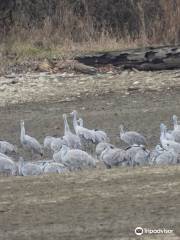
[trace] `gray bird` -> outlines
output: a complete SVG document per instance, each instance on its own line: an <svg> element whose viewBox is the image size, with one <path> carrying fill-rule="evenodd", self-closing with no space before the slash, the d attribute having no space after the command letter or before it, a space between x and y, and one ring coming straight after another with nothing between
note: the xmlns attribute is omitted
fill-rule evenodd
<svg viewBox="0 0 180 240"><path fill-rule="evenodd" d="M43 171L40 165L29 162L25 162L23 158L21 157L20 156L18 168L19 168L19 175L22 176L27 176L40 175L44 172Z"/></svg>
<svg viewBox="0 0 180 240"><path fill-rule="evenodd" d="M55 162L50 162L52 163L47 163L44 168L44 170L43 168L44 173L64 173L68 171L68 170L63 164Z"/></svg>
<svg viewBox="0 0 180 240"><path fill-rule="evenodd" d="M141 149L136 152L138 153L136 153L133 161L132 164L134 166L139 165L137 166L142 166L149 165L150 156L150 152L147 150L143 148L141 148Z"/></svg>
<svg viewBox="0 0 180 240"><path fill-rule="evenodd" d="M104 145L104 150L102 152L100 156L100 160L104 163L107 168L112 168L114 166L126 166L128 164L126 160L126 152L124 150L117 148L111 148L111 146L109 145L105 146Z"/></svg>
<svg viewBox="0 0 180 240"><path fill-rule="evenodd" d="M73 117L73 126L76 133L80 138L81 139L87 141L91 141L89 142L95 143L95 136L94 131L88 129L82 126L81 127L82 123L81 121L81 125L78 124L77 116L77 112L75 109L71 114Z"/></svg>
<svg viewBox="0 0 180 240"><path fill-rule="evenodd" d="M0 173L4 173L10 175L16 175L14 174L12 173L14 172L16 167L15 163L12 159L7 156L3 154L0 154Z"/></svg>
<svg viewBox="0 0 180 240"><path fill-rule="evenodd" d="M157 145L156 146L150 153L150 162L151 166L153 164L155 164L155 160L158 156L164 152L164 150L159 144Z"/></svg>
<svg viewBox="0 0 180 240"><path fill-rule="evenodd" d="M138 145L134 144L135 145L130 146L127 148L126 149L126 160L128 161L129 165L133 166L133 164L135 161L135 157L138 151L146 148L142 145Z"/></svg>
<svg viewBox="0 0 180 240"><path fill-rule="evenodd" d="M55 161L51 159L43 159L45 160L40 160L32 161L31 163L38 165L43 169L45 165L51 163Z"/></svg>
<svg viewBox="0 0 180 240"><path fill-rule="evenodd" d="M160 125L160 140L162 147L166 150L174 149L175 153L180 154L180 143L170 140L167 140L166 134L167 132L167 128L162 122Z"/></svg>
<svg viewBox="0 0 180 240"><path fill-rule="evenodd" d="M95 159L94 159L87 153L86 152L79 149L71 149L64 145L63 144L61 151L61 155L62 163L71 171L76 170L80 170L84 168L92 168L96 167L96 163Z"/></svg>
<svg viewBox="0 0 180 240"><path fill-rule="evenodd" d="M171 150L166 151L168 150L165 150L157 156L154 160L154 164L161 165L177 164L178 162L178 156L173 149L169 149Z"/></svg>
<svg viewBox="0 0 180 240"><path fill-rule="evenodd" d="M172 138L168 140L173 140L179 143L180 143L180 130L175 130L171 131L171 134Z"/></svg>
<svg viewBox="0 0 180 240"><path fill-rule="evenodd" d="M62 163L61 153L62 147L61 150L57 152L54 152L53 157L53 159L55 162Z"/></svg>
<svg viewBox="0 0 180 240"><path fill-rule="evenodd" d="M43 154L43 147L41 145L35 138L28 135L26 135L25 131L24 122L25 121L21 120L20 125L21 129L21 133L20 140L23 147L23 148L28 150L31 151L32 155L34 154L38 154L42 156Z"/></svg>
<svg viewBox="0 0 180 240"><path fill-rule="evenodd" d="M67 117L66 114L63 114L64 124L64 134L63 138L64 142L69 148L76 149L80 149L81 147L81 142L79 136L72 133L69 127L69 125L67 121Z"/></svg>
<svg viewBox="0 0 180 240"><path fill-rule="evenodd" d="M44 145L43 143L44 149L46 149L50 151L51 151L51 144L52 142L55 138L51 136L46 136L44 140Z"/></svg>
<svg viewBox="0 0 180 240"><path fill-rule="evenodd" d="M172 118L173 120L174 128L170 133L171 139L167 138L167 137L169 133L167 131L166 135L166 138L169 140L173 140L180 143L180 125L178 123L176 114L175 116L174 114Z"/></svg>
<svg viewBox="0 0 180 240"><path fill-rule="evenodd" d="M95 152L96 152L97 159L98 158L99 158L101 154L105 149L107 146L111 146L109 147L113 149L114 147L115 149L115 146L109 143L105 142L101 142L97 144Z"/></svg>
<svg viewBox="0 0 180 240"><path fill-rule="evenodd" d="M94 131L93 133L95 136L95 143L97 144L101 142L107 142L109 140L106 133L104 131L97 129L94 129L90 131ZM83 127L83 119L81 118L79 118L78 122L80 127Z"/></svg>
<svg viewBox="0 0 180 240"><path fill-rule="evenodd" d="M6 154L17 153L17 147L10 143L6 141L0 141L0 152Z"/></svg>
<svg viewBox="0 0 180 240"><path fill-rule="evenodd" d="M120 139L126 143L131 146L135 144L140 145L146 145L147 143L145 137L138 133L139 132L131 131L126 131L125 133L123 126L124 125L120 125Z"/></svg>
<svg viewBox="0 0 180 240"><path fill-rule="evenodd" d="M179 132L180 128L180 125L178 123L178 119L176 115L173 115L172 120L173 118L174 130L178 130Z"/></svg>
<svg viewBox="0 0 180 240"><path fill-rule="evenodd" d="M62 138L58 137L59 138L54 138L51 143L51 147L50 145L52 151L55 152L56 152L60 151L63 144L65 145L66 144L64 140Z"/></svg>

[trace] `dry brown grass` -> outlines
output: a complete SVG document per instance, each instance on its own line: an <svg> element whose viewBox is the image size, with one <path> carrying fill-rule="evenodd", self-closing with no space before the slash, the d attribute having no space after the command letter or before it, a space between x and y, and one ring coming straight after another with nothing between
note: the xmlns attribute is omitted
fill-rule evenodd
<svg viewBox="0 0 180 240"><path fill-rule="evenodd" d="M0 189L3 194L0 195L0 209L1 213L0 222L1 226L0 233L0 239L16 239L20 240L27 239L59 239L69 240L104 239L137 239L134 233L134 229L138 226L145 228L154 229L164 228L173 230L173 234L153 234L153 236L144 234L142 239L170 239L172 240L179 239L179 191L180 187L179 180L179 167L168 167L164 168L155 168L122 169L86 171L79 173L73 173L66 175L51 175L36 177L20 177L0 178Z"/></svg>
<svg viewBox="0 0 180 240"><path fill-rule="evenodd" d="M121 33L119 29L113 31L110 26L103 27L103 23L99 29L97 26L99 24L94 23L87 7L84 16L77 15L64 3L67 1L59 1L55 15L52 19L46 18L41 26L42 27L31 27L30 29L26 29L18 24L13 27L4 41L5 44L0 44L0 51L3 56L9 56L17 61L28 58L38 59L47 58L70 58L79 53L84 53L96 51L104 51L139 47L151 45L157 45L178 44L180 39L180 1L164 0L158 0L161 8L161 14L157 14L147 22L147 14L145 10L145 1L141 0L138 2L134 1L133 4L138 6L136 8L140 21L140 28L134 37L131 32Z"/></svg>

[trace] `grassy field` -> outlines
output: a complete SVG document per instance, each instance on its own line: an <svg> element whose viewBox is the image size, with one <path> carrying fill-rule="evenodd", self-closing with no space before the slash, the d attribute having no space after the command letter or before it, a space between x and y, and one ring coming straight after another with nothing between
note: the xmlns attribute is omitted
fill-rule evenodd
<svg viewBox="0 0 180 240"><path fill-rule="evenodd" d="M92 171L87 171L74 173L70 173L66 175L54 175L35 177L0 177L0 239L7 240L11 239L15 240L30 239L61 239L65 240L76 239L135 239L134 229L138 226L155 229L160 228L172 229L175 233L167 235L144 235L142 239L180 239L180 183L179 179L180 173L180 166L156 168L136 168L134 169L120 168L109 170L99 169Z"/></svg>

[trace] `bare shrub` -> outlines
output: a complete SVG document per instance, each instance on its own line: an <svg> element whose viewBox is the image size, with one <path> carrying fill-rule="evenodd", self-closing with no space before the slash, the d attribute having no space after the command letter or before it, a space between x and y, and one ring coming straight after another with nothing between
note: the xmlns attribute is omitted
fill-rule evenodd
<svg viewBox="0 0 180 240"><path fill-rule="evenodd" d="M13 11L12 18L12 23L6 32L1 31L1 41L7 44L6 50L14 52L18 55L23 56L38 56L42 57L46 56L65 55L71 55L78 52L109 50L132 47L165 44L178 44L180 39L180 0L121 0L117 1L113 0L50 0L38 0L34 1L22 0L14 1L17 3L15 8L10 10Z"/></svg>

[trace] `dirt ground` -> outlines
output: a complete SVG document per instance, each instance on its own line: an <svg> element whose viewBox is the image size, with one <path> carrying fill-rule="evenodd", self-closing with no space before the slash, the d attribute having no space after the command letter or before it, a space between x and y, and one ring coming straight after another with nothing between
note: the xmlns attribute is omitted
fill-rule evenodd
<svg viewBox="0 0 180 240"><path fill-rule="evenodd" d="M73 173L61 176L57 175L34 177L0 177L0 239L6 240L43 239L68 239L106 239L110 240L129 239L166 239L171 240L180 239L180 166L172 167L153 167L129 169L123 168L108 170L102 169ZM152 72L144 73L134 72L122 72L119 76L111 73L96 76L74 75L49 76L48 74L33 74L4 76L0 78L0 126L1 138L10 141L20 147L19 139L20 135L19 120L24 119L28 134L36 137L42 144L44 136L51 135L62 136L63 132L62 113L69 113L75 108L83 118L85 126L92 128L100 128L105 130L113 143L119 146L123 146L119 139L118 124L123 123L127 129L139 131L147 137L149 150L159 142L159 125L162 121L172 128L171 118L172 114L180 115L179 104L180 71ZM175 230L173 234L144 235L140 237L135 237L134 230L138 226L155 229L162 228ZM20 149L20 154L29 158L29 156ZM69 115L68 121L72 120Z"/></svg>
<svg viewBox="0 0 180 240"><path fill-rule="evenodd" d="M83 239L114 239L135 239L134 229L138 226L145 228L153 229L164 228L173 230L174 234L160 235L145 235L136 239L165 239L170 240L180 239L180 207L179 203L180 195L180 185L179 180L180 166L176 167L156 168L120 169L87 171L69 174L62 176L57 175L34 177L12 177L0 179L0 188L1 192L0 199L0 239L6 240L37 239L49 240L50 239L76 240Z"/></svg>

